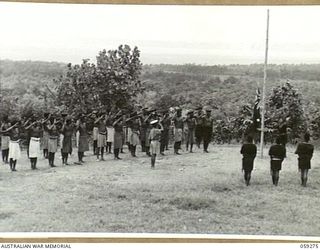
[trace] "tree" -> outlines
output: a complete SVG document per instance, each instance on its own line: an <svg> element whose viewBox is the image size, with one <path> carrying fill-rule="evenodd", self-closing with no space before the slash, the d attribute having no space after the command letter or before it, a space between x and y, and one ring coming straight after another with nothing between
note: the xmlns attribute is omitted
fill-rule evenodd
<svg viewBox="0 0 320 250"><path fill-rule="evenodd" d="M140 78L142 67L140 60L140 52L136 46L133 50L127 45L120 45L117 50L101 51L97 57L96 76L96 80L94 83L95 92L98 94L101 105L109 107L124 108L130 109L133 105L134 99L137 95L143 91L142 85L140 81Z"/></svg>
<svg viewBox="0 0 320 250"><path fill-rule="evenodd" d="M64 107L69 111L82 112L87 112L99 103L99 99L95 93L94 88L94 82L96 77L95 72L96 72L95 65L90 63L88 59L84 59L81 65L76 65L68 64L67 67L68 69L65 76L61 76L61 77L55 80L57 87L57 104Z"/></svg>
<svg viewBox="0 0 320 250"><path fill-rule="evenodd" d="M272 92L267 102L266 123L268 127L273 129L277 129L279 125L279 121L282 120L287 119L288 123L287 124L291 130L291 134L292 138L296 138L300 136L301 132L305 130L305 122L306 120L304 115L302 102L302 98L298 90L294 89L292 85L288 82L282 86L279 86L272 89Z"/></svg>
<svg viewBox="0 0 320 250"><path fill-rule="evenodd" d="M140 81L140 77L142 65L139 58L141 53L136 46L133 50L127 45L120 45L117 50L102 50L97 57L97 61L96 65L85 59L81 65L74 65L68 64L68 70L65 76L63 76L56 80L58 93L57 104L63 106L70 111L83 112L87 112L93 109L97 109L109 110L119 108L126 108L130 109L133 105L135 96L144 90Z"/></svg>
<svg viewBox="0 0 320 250"><path fill-rule="evenodd" d="M182 100L178 100L174 99L172 95L168 94L163 94L165 95L161 95L156 101L154 107L160 109L169 110L170 107L174 107L179 106L184 103L180 101Z"/></svg>

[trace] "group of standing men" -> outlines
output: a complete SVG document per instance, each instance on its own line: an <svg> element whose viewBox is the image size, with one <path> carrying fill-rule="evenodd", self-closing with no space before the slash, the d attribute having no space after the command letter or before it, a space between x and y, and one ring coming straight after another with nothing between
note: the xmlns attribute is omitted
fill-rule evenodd
<svg viewBox="0 0 320 250"><path fill-rule="evenodd" d="M59 116L47 113L40 119L36 119L34 116L24 121L18 120L9 121L7 117L3 119L0 130L1 138L2 159L4 163L9 163L11 171L16 171L16 164L21 155L20 142L24 131L27 136L27 152L32 169L36 169L37 160L40 156L40 147L42 143L43 155L48 161L50 167L55 167L54 160L60 141L62 163L68 166L68 157L73 151L73 139L75 136L78 152L78 165L83 163L84 152L89 150L90 136L93 141L93 152L98 161L104 161L104 149L110 154L113 147L114 160L121 159L119 155L123 150L123 145L127 144L132 157L136 157L137 145L141 145L141 150L151 157L151 167L154 168L157 154L163 154L168 149L169 139L171 133L174 141L174 154L179 155L183 138L186 144L186 150L192 153L194 144L198 146L203 142L203 150L207 153L209 144L212 138L213 126L213 120L210 108L190 110L183 117L181 108L161 111L142 109L126 115L121 109L117 113L105 112L95 112L85 115L81 114L76 117L63 114ZM280 126L275 144L271 146L269 151L270 161L270 168L273 184L277 186L279 181L279 173L282 167L282 163L286 156L287 126L284 121ZM305 133L303 142L299 143L295 152L298 156L298 167L301 174L301 185L306 186L308 175L308 171L311 167L310 163L314 149L313 145L309 143L310 137L309 133ZM242 164L245 182L249 186L257 149L252 136L247 135L246 140L242 147L240 152L243 156Z"/></svg>
<svg viewBox="0 0 320 250"><path fill-rule="evenodd" d="M287 139L286 128L286 124L279 124L281 125L276 139L276 143L270 147L269 151L270 161L270 171L273 185L277 186L279 181L279 174L282 168L282 164L283 160L287 157L286 148ZM307 131L303 136L303 141L297 145L295 152L298 156L298 169L301 174L301 185L305 187L307 183L308 177L308 172L311 167L311 161L313 154L314 150L314 146L309 143L310 139L310 135ZM253 169L254 164L254 160L256 156L257 152L257 146L253 143L253 139L249 134L246 138L246 142L242 146L240 152L243 156L242 163L242 168L244 172L244 178L247 186L250 185L251 173Z"/></svg>
<svg viewBox="0 0 320 250"><path fill-rule="evenodd" d="M186 143L186 149L193 153L193 146L195 143L199 147L203 140L203 151L208 153L208 146L212 137L213 123L213 119L209 108L204 109L188 110L186 116L182 116L182 108L176 108L168 110L162 111L143 109L126 115L122 110L113 113L109 112L99 112L95 111L86 115L81 114L76 116L65 114L57 115L46 113L41 119L34 116L24 120L9 120L7 116L2 120L0 132L1 134L1 140L2 158L4 163L9 163L11 171L16 171L16 164L21 155L20 142L24 135L27 142L27 152L31 165L31 169L36 169L37 160L40 156L40 147L42 147L43 155L48 161L50 167L55 167L55 154L58 150L59 142L61 145L61 156L63 165L68 165L68 156L72 153L73 147L73 140L75 136L78 152L78 165L83 163L84 152L89 151L89 144L92 137L93 145L93 152L99 161L104 161L105 148L107 153L111 153L112 147L115 160L121 159L119 155L123 150L123 145L127 144L132 157L136 157L137 145L141 145L142 152L144 152L151 157L151 166L154 167L156 154L160 154L164 155L165 149L167 151L171 134L174 141L174 154L179 155L183 139Z"/></svg>

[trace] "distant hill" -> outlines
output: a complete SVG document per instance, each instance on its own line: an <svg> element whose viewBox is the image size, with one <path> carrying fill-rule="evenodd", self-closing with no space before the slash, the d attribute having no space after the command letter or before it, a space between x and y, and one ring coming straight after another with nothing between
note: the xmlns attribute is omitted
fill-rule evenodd
<svg viewBox="0 0 320 250"><path fill-rule="evenodd" d="M158 71L178 73L192 74L211 75L245 76L258 77L263 77L263 64L240 65L236 64L232 65L218 65L208 66L192 64L179 65L162 64L158 65L145 65L144 67L145 71L152 72ZM312 81L320 81L320 64L282 64L278 65L274 64L269 64L267 74L269 79L273 80L276 79L305 80Z"/></svg>
<svg viewBox="0 0 320 250"><path fill-rule="evenodd" d="M22 61L0 60L0 69L2 88L11 88L16 87L19 85L25 85L27 88L39 85L45 83L51 85L53 79L58 77L65 72L66 68L66 64L54 62L32 61Z"/></svg>
<svg viewBox="0 0 320 250"><path fill-rule="evenodd" d="M259 64L245 65L223 65L205 66L192 64L178 65L159 64L161 65L144 65L141 79L144 84L145 93L137 99L145 106L151 106L160 108L179 105L189 108L194 108L200 105L209 105L222 107L222 111L230 114L235 115L242 104L254 102L257 86L262 84L263 69L263 65ZM54 62L28 61L20 61L2 60L0 63L0 79L2 86L2 95L13 95L22 100L21 105L41 97L48 86L53 92L55 87L53 80L66 72L66 64ZM289 79L294 86L299 89L303 96L306 106L310 101L320 106L320 64L306 64L292 65L284 64L282 65L268 65L268 76L267 89L269 93L272 87L284 83Z"/></svg>
<svg viewBox="0 0 320 250"><path fill-rule="evenodd" d="M145 65L142 77L147 91L143 99L146 100L151 96L152 102L161 104L162 103L170 105L183 105L187 107L193 108L199 105L207 105L220 106L225 113L235 115L241 105L254 102L258 85L262 88L263 76L263 65L259 64L247 65L227 65L205 66L191 64L185 65ZM293 86L299 90L303 97L305 106L312 102L319 106L320 104L320 65L302 65L268 65L268 75L266 87L268 96L273 87L284 84L289 79ZM161 100L161 96L166 96L166 100Z"/></svg>

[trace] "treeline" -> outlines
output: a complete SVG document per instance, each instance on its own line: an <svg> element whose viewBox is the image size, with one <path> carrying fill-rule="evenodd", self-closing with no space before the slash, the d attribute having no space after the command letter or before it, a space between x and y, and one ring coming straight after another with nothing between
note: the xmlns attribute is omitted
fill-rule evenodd
<svg viewBox="0 0 320 250"><path fill-rule="evenodd" d="M4 60L0 60L0 69L1 74L3 77L7 77L13 75L21 75L38 76L55 77L65 71L66 64L62 63L55 62L35 61L20 61Z"/></svg>
<svg viewBox="0 0 320 250"><path fill-rule="evenodd" d="M0 95L1 101L0 119L3 115L8 114L11 116L16 116L27 113L32 111L40 113L44 110L49 109L54 106L55 90L55 84L53 80L66 72L66 64L54 62L30 61L22 61L0 60L0 75L1 91Z"/></svg>
<svg viewBox="0 0 320 250"><path fill-rule="evenodd" d="M236 78L241 79L246 77L253 78L263 78L263 64L240 65L236 64L232 65L215 65L211 66L191 64L178 65L164 64L158 65L144 65L142 69L144 79L148 80L152 80L159 77L169 78L179 84L184 79L199 81L208 80L218 82L220 77L222 81L231 76L235 77L229 79L230 83L240 83ZM22 61L0 60L0 69L2 88L11 88L18 85L25 84L29 86L46 81L50 81L58 77L67 71L67 64L55 62L31 61ZM273 81L282 79L283 80L289 79L295 81L299 80L312 81L320 81L320 64L287 64L275 65L268 65L268 79Z"/></svg>
<svg viewBox="0 0 320 250"><path fill-rule="evenodd" d="M158 71L180 73L188 74L209 75L249 76L254 77L263 77L263 64L239 65L240 64L228 65L215 65L211 66L191 64L177 65L163 64L158 65L145 65L144 69L146 73L153 73ZM269 64L267 72L268 78L273 80L278 79L302 80L313 81L320 81L320 64L279 64L281 65L273 64Z"/></svg>
<svg viewBox="0 0 320 250"><path fill-rule="evenodd" d="M209 106L213 108L215 118L228 125L231 121L242 115L239 125L251 114L241 115L244 107L252 108L256 97L256 90L262 83L263 65L259 64L245 65L222 65L206 66L192 64L180 65L172 65L162 64L158 65L143 65L140 77L141 86L134 102L144 107L163 109L176 106L180 106L185 109L193 109L199 106ZM65 81L61 76L69 75L70 80L75 73L90 66L87 62L74 68L70 68L67 64L51 62L17 61L4 60L0 61L1 101L0 119L3 114L17 115L35 111L40 113L45 110L49 111L55 108L59 94L58 85ZM287 65L268 65L267 98L272 95L274 89L285 85L289 78L293 90L301 95L301 106L304 116L302 120L315 127L315 131L319 129L318 136L320 136L320 95L320 64L311 64ZM109 77L117 85L119 74L113 75L107 70ZM76 78L80 85L85 83L88 79L81 77L81 71ZM98 75L94 79L96 85L105 81ZM69 100L66 95L61 95L65 97L65 102Z"/></svg>

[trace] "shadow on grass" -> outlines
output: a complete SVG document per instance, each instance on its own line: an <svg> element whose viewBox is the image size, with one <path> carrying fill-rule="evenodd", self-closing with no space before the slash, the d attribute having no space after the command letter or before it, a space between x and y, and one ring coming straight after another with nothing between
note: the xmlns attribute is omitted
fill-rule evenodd
<svg viewBox="0 0 320 250"><path fill-rule="evenodd" d="M197 210L206 209L210 207L211 205L215 204L215 201L213 200L209 200L206 198L201 198L183 197L178 197L180 198L176 198L169 201L169 204L174 206L178 208L178 209L187 210Z"/></svg>
<svg viewBox="0 0 320 250"><path fill-rule="evenodd" d="M220 186L216 185L212 187L211 188L210 190L214 192L228 192L232 191L232 189L228 187L224 186Z"/></svg>
<svg viewBox="0 0 320 250"><path fill-rule="evenodd" d="M8 212L6 213L0 213L0 220L2 220L10 218L14 216L14 213Z"/></svg>

